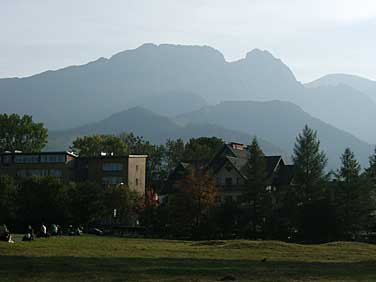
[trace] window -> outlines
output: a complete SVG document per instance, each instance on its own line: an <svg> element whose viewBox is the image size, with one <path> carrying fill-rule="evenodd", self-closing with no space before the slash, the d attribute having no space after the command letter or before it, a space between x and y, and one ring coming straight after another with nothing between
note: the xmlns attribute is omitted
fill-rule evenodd
<svg viewBox="0 0 376 282"><path fill-rule="evenodd" d="M26 177L26 170L17 170L16 175L19 177Z"/></svg>
<svg viewBox="0 0 376 282"><path fill-rule="evenodd" d="M29 169L31 170L27 170L27 176L48 176L48 170L46 169Z"/></svg>
<svg viewBox="0 0 376 282"><path fill-rule="evenodd" d="M231 186L232 184L232 178L231 177L227 177L225 180L226 187L227 186Z"/></svg>
<svg viewBox="0 0 376 282"><path fill-rule="evenodd" d="M47 154L45 155L41 155L41 162L44 163L64 163L66 159L64 154Z"/></svg>
<svg viewBox="0 0 376 282"><path fill-rule="evenodd" d="M15 163L39 163L39 155L16 155L14 161L15 159Z"/></svg>
<svg viewBox="0 0 376 282"><path fill-rule="evenodd" d="M136 172L137 172L139 167L138 166L137 164L136 166Z"/></svg>
<svg viewBox="0 0 376 282"><path fill-rule="evenodd" d="M4 155L2 158L3 165L4 164L8 165L11 164L12 160L12 156L10 155Z"/></svg>
<svg viewBox="0 0 376 282"><path fill-rule="evenodd" d="M123 183L123 178L119 177L109 176L105 177L102 177L102 184L108 185L109 184L119 184Z"/></svg>
<svg viewBox="0 0 376 282"><path fill-rule="evenodd" d="M103 163L102 168L103 171L121 171L123 168L123 164L121 163Z"/></svg>
<svg viewBox="0 0 376 282"><path fill-rule="evenodd" d="M60 169L50 169L49 174L50 176L57 177L61 177L62 175L62 170Z"/></svg>
<svg viewBox="0 0 376 282"><path fill-rule="evenodd" d="M45 169L20 169L22 170L17 170L16 175L19 177L27 177L38 176L42 177L46 176L61 177L62 175L62 170L60 169L49 169L51 170Z"/></svg>
<svg viewBox="0 0 376 282"><path fill-rule="evenodd" d="M138 186L139 182L137 177L136 180L136 186Z"/></svg>

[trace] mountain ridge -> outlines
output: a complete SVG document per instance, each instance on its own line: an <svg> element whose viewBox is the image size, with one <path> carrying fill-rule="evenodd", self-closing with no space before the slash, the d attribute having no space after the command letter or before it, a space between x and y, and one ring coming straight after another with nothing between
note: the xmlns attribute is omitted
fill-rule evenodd
<svg viewBox="0 0 376 282"><path fill-rule="evenodd" d="M361 140L349 133L336 128L329 124L311 116L300 107L289 102L276 100L272 101L227 101L214 106L210 106L194 112L181 115L176 118L183 124L187 122L194 123L212 123L225 128L230 128L244 132L251 135L256 135L277 145L286 153L292 154L295 138L306 124L317 131L321 144L322 149L326 152L329 160L328 164L330 169L335 169L339 167L341 154L348 146L352 149L363 167L368 166L368 157L372 154L373 146Z"/></svg>
<svg viewBox="0 0 376 282"><path fill-rule="evenodd" d="M99 59L84 65L70 67L25 78L5 80L0 80L0 112L26 114L31 114L36 121L42 121L51 131L72 128L98 120L104 119L113 113L139 105L159 113L172 116L194 111L208 104L214 104L228 100L248 100L257 101L280 100L287 101L297 104L310 114L338 128L349 132L370 143L376 143L376 131L371 130L376 114L376 103L372 101L361 91L341 86L311 88L299 82L289 67L269 52L255 49L247 53L245 57L236 61L227 62L221 52L209 46L192 46L168 44L145 44L137 48L120 52L107 59Z"/></svg>
<svg viewBox="0 0 376 282"><path fill-rule="evenodd" d="M97 134L113 134L117 135L123 132L132 132L137 135L141 136L155 144L162 144L166 142L168 138L174 139L181 138L186 141L190 138L205 136L209 137L214 136L222 138L226 141L242 142L247 144L251 141L252 136L242 132L224 128L217 125L205 124L193 124L189 123L183 126L177 124L168 117L159 115L141 107L133 107L133 108L116 113L103 120L68 130L60 131L51 131L49 137L49 141L46 147L46 151L57 150L67 150L75 138L81 136ZM265 152L273 154L280 154L287 156L280 148L267 141L260 139L260 144Z"/></svg>

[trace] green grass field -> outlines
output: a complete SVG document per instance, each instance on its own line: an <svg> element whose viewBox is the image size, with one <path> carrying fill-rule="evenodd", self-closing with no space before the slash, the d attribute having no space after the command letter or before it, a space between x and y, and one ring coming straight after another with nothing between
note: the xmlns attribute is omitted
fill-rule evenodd
<svg viewBox="0 0 376 282"><path fill-rule="evenodd" d="M241 281L376 281L376 246L367 244L339 242L319 245L301 245L270 241L217 241L201 242L119 238L111 237L82 236L41 239L31 242L17 242L13 244L0 242L0 281L119 281L218 281L223 277L230 274ZM261 262L265 257L267 262Z"/></svg>

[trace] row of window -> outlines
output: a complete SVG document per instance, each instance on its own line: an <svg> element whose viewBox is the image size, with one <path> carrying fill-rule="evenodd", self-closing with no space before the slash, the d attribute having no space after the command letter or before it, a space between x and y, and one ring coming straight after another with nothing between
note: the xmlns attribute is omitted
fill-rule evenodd
<svg viewBox="0 0 376 282"><path fill-rule="evenodd" d="M121 163L103 163L102 168L103 171L122 171L123 169L123 164Z"/></svg>
<svg viewBox="0 0 376 282"><path fill-rule="evenodd" d="M14 163L64 163L67 157L63 154L58 154L38 155L39 154L31 155L25 155L19 154L21 155L15 155L14 158ZM12 161L12 156L10 155L6 155L2 156L2 162L5 164L10 164Z"/></svg>
<svg viewBox="0 0 376 282"><path fill-rule="evenodd" d="M104 176L106 177L102 177L102 184L107 185L114 185L124 183L124 179L122 177L112 176ZM136 177L135 182L136 186L140 185L139 184L139 179L137 178Z"/></svg>
<svg viewBox="0 0 376 282"><path fill-rule="evenodd" d="M238 177L234 178L230 177L217 177L217 184L220 185L227 185L225 186L237 185L241 184L240 178Z"/></svg>
<svg viewBox="0 0 376 282"><path fill-rule="evenodd" d="M123 163L103 163L102 168L103 171L122 171L123 169ZM139 168L139 167L137 164L135 167L136 172L138 172Z"/></svg>
<svg viewBox="0 0 376 282"><path fill-rule="evenodd" d="M23 177L42 176L46 176L61 177L62 175L62 170L60 169L21 169L16 171L18 172L16 173L18 177Z"/></svg>
<svg viewBox="0 0 376 282"><path fill-rule="evenodd" d="M102 184L107 185L111 185L124 183L124 181L122 177L110 176L105 176L107 177L102 177Z"/></svg>

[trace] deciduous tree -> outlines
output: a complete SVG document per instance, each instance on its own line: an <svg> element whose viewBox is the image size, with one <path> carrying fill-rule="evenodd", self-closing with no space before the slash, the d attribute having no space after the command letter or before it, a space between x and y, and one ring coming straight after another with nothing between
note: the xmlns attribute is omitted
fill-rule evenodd
<svg viewBox="0 0 376 282"><path fill-rule="evenodd" d="M172 202L172 208L171 210L175 220L174 221L175 229L178 233L185 230L188 234L196 238L201 236L200 230L203 229L210 215L211 210L215 204L216 193L217 193L214 180L207 171L195 170L190 170L184 178L177 183L177 186L179 190L176 194Z"/></svg>
<svg viewBox="0 0 376 282"><path fill-rule="evenodd" d="M110 135L95 135L91 136L78 137L74 140L71 148L81 156L89 157L90 156L100 156L102 152L110 155L124 155L128 153L128 148L126 143L124 143L122 139L116 136Z"/></svg>
<svg viewBox="0 0 376 282"><path fill-rule="evenodd" d="M47 143L48 131L43 125L43 123L35 123L29 115L20 116L16 114L6 115L8 114L0 114L0 152L9 151L14 151L18 150L26 153L33 152L38 152L42 150Z"/></svg>

